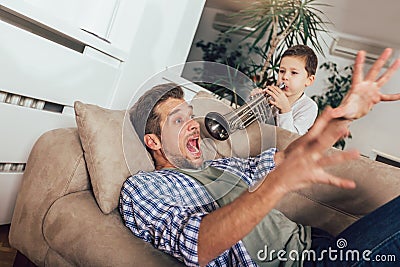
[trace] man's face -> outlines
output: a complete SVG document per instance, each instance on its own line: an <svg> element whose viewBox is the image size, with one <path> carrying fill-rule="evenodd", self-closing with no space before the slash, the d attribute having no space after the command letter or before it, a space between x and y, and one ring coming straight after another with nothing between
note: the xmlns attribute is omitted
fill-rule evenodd
<svg viewBox="0 0 400 267"><path fill-rule="evenodd" d="M193 118L193 108L182 99L169 98L158 106L156 110L161 116L161 140L163 155L172 166L168 167L190 168L195 169L200 168L203 162L202 152L200 150L200 125Z"/></svg>

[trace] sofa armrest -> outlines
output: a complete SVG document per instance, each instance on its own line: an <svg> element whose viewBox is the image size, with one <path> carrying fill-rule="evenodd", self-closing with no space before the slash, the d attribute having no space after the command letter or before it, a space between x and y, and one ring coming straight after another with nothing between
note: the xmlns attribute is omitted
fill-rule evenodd
<svg viewBox="0 0 400 267"><path fill-rule="evenodd" d="M107 266L120 267L127 266L138 266L155 267L159 266L178 267L185 265L172 257L156 249L150 244L145 242L132 234L132 232L124 224L119 212L116 208L108 215L103 214L99 208L91 192L86 191L70 194L62 198L58 199L50 209L43 223L43 229L44 235L51 249L58 254L72 266L94 266L98 267Z"/></svg>
<svg viewBox="0 0 400 267"><path fill-rule="evenodd" d="M21 187L18 194L11 225L9 237L11 245L25 255L33 262L38 265L43 265L44 260L48 249L48 246L43 236L42 230L43 220L52 204L62 196L75 192L86 190L90 188L90 183L81 146L80 141L76 128L67 128L49 131L43 134L35 143L29 156Z"/></svg>

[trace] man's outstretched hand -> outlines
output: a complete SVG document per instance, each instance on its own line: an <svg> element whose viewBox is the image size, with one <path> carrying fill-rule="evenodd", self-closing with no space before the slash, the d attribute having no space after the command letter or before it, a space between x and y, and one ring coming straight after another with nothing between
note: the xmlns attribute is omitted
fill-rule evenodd
<svg viewBox="0 0 400 267"><path fill-rule="evenodd" d="M276 153L276 162L277 166L274 171L276 175L272 175L274 180L280 185L283 192L288 192L304 188L312 184L328 184L343 188L354 188L356 184L352 181L334 176L324 171L326 167L342 163L352 159L358 158L358 152L354 151L344 151L340 153L327 154L326 151L339 139L348 135L348 127L351 121L365 116L371 109L376 104L382 101L393 101L400 100L400 94L387 95L380 92L381 87L388 81L393 74L400 66L400 59L397 59L380 77L379 74L392 52L392 49L387 48L373 65L364 78L363 71L365 56L365 51L360 51L357 55L353 75L352 85L348 93L343 100L339 107L333 109L329 107L319 116L313 126L308 133L294 141L283 151Z"/></svg>
<svg viewBox="0 0 400 267"><path fill-rule="evenodd" d="M277 165L276 169L269 174L267 179L274 179L274 183L279 187L284 194L293 191L308 187L312 184L327 184L343 188L350 189L356 187L353 181L333 176L325 171L326 167L340 164L359 157L358 151L345 151L338 153L326 153L329 148L340 138L347 134L349 121L337 118L336 114L332 108L328 107L318 118L309 132L295 140L284 150L276 153L275 161Z"/></svg>
<svg viewBox="0 0 400 267"><path fill-rule="evenodd" d="M381 101L393 101L400 100L400 93L391 95L383 94L380 91L381 87L388 81L393 74L400 66L400 59L397 59L379 78L378 76L380 72L392 53L392 49L386 48L379 58L373 65L367 74L364 79L363 71L365 56L365 51L359 51L356 58L354 68L351 88L343 100L340 106L334 109L335 115L337 117L343 117L350 120L361 118L369 112L373 106Z"/></svg>

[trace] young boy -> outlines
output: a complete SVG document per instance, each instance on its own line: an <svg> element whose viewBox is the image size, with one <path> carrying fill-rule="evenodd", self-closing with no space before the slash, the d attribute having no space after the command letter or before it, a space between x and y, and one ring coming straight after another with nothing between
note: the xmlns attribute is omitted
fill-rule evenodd
<svg viewBox="0 0 400 267"><path fill-rule="evenodd" d="M284 52L281 59L277 84L284 83L285 87L281 89L277 86L269 86L264 90L257 89L253 90L252 94L264 92L270 96L269 103L276 108L275 113L276 125L287 130L297 133L301 135L305 134L313 124L318 114L318 108L315 102L310 98L304 94L305 88L312 85L315 79L315 75L318 62L317 57L312 49L305 45L295 45Z"/></svg>

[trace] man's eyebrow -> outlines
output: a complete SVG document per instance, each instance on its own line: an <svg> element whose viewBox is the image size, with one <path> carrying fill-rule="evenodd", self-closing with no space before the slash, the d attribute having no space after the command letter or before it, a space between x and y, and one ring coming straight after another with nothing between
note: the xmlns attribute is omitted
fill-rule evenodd
<svg viewBox="0 0 400 267"><path fill-rule="evenodd" d="M184 109L178 108L176 109L175 109L168 114L167 117L169 117L173 115L182 111ZM192 105L188 105L188 108L192 110L193 110L193 106Z"/></svg>

